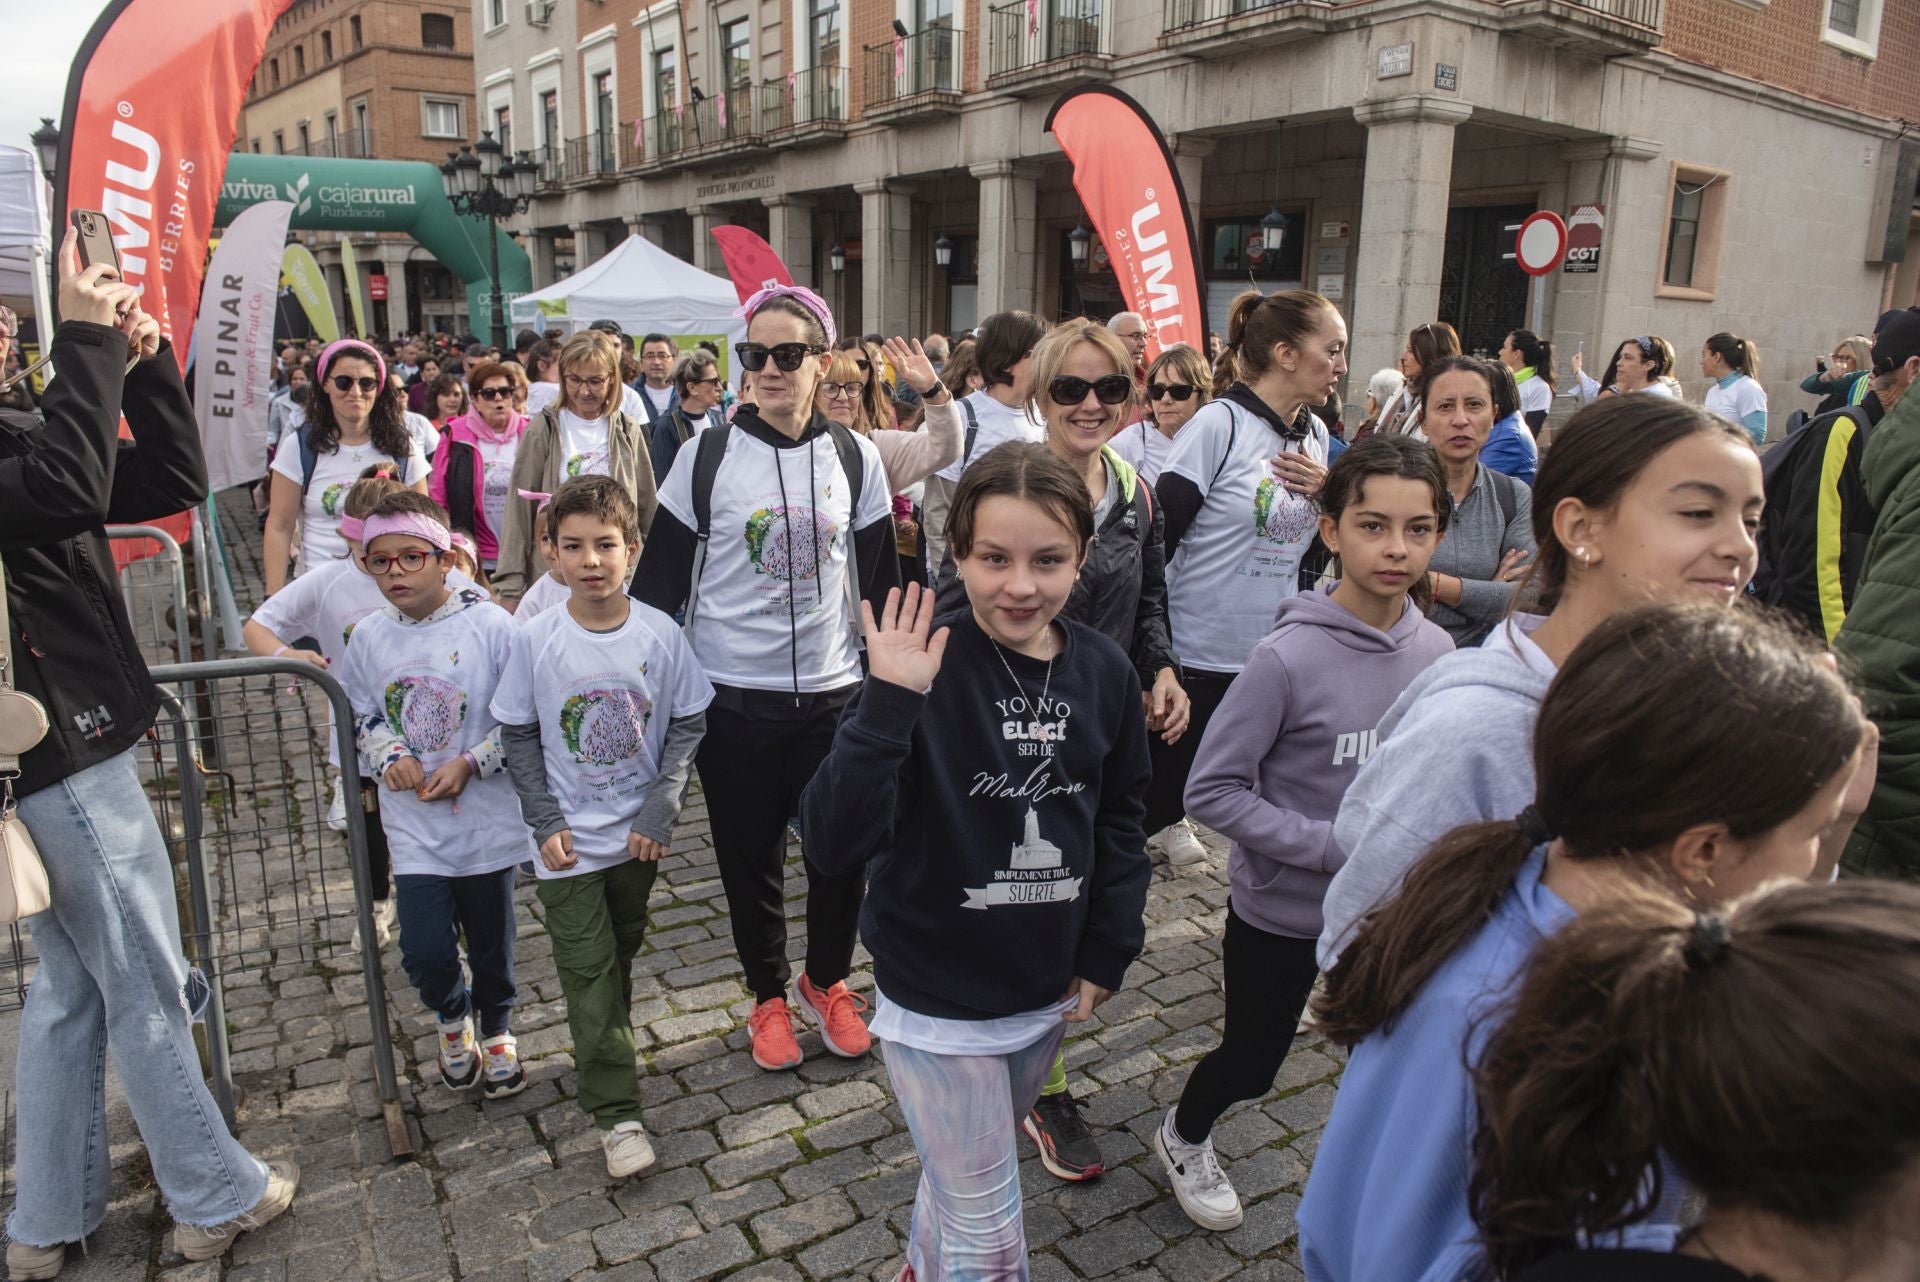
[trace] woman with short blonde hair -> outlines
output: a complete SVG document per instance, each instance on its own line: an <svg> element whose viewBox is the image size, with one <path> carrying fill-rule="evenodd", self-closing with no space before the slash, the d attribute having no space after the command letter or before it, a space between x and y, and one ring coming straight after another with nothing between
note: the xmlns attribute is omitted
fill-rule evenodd
<svg viewBox="0 0 1920 1282"><path fill-rule="evenodd" d="M1155 483L1176 433L1211 396L1213 371L1203 356L1195 348L1182 344L1165 349L1148 367L1144 392L1146 414L1139 422L1125 427L1111 442L1116 453L1133 467L1149 485Z"/></svg>

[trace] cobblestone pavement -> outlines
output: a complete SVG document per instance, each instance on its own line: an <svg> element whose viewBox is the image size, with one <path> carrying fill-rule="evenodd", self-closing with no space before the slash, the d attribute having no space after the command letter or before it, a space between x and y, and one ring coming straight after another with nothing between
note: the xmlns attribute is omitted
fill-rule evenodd
<svg viewBox="0 0 1920 1282"><path fill-rule="evenodd" d="M538 900L522 885L515 1027L531 1081L523 1095L494 1103L432 1085L433 1029L390 948L383 957L414 1159L390 1159L373 1079L365 993L357 956L344 948L279 949L271 965L228 974L226 991L243 1140L261 1157L295 1157L305 1174L292 1212L241 1239L225 1261L190 1266L167 1249L167 1221L124 1107L113 1110L114 1200L103 1230L62 1275L78 1282L158 1278L167 1282L455 1279L534 1282L593 1277L629 1282L867 1279L889 1282L898 1274L918 1166L879 1053L854 1062L827 1055L814 1032L800 1038L806 1061L795 1073L764 1073L747 1054L747 997L732 946L703 804L695 794L654 891L646 950L636 963L633 1019L642 1060L641 1090L660 1165L641 1180L609 1181L592 1121L578 1107L563 1003ZM1294 1210L1334 1093L1341 1055L1308 1033L1298 1039L1272 1095L1227 1113L1214 1141L1247 1207L1245 1224L1224 1235L1195 1229L1175 1203L1146 1139L1184 1084L1189 1064L1216 1043L1222 1011L1219 944L1227 895L1223 842L1208 834L1209 860L1183 870L1157 865L1146 912L1147 946L1120 993L1066 1043L1069 1074L1109 1162L1105 1177L1078 1187L1055 1182L1022 1140L1025 1216L1036 1282L1109 1277L1147 1282L1297 1279ZM295 854L299 887L344 913L351 887L338 851ZM246 864L215 870L236 903L268 892ZM236 561L258 557L251 522L229 517ZM804 954L798 898L790 901L790 956ZM342 915L314 924L329 940L344 940L349 922ZM852 986L872 995L863 949ZM788 888L804 887L795 844ZM12 1202L11 1104L5 1199Z"/></svg>

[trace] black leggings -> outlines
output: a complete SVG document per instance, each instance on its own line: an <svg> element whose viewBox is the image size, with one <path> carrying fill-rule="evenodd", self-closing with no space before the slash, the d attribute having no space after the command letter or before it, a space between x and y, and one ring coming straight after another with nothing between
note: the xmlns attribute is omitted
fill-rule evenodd
<svg viewBox="0 0 1920 1282"><path fill-rule="evenodd" d="M369 877L373 901L385 902L391 895L391 865L390 852L379 811L379 785L372 779L362 777L360 781L367 845Z"/></svg>
<svg viewBox="0 0 1920 1282"><path fill-rule="evenodd" d="M1232 674L1218 674L1187 670L1183 677L1183 686L1191 702L1189 727L1177 743L1168 746L1156 733L1148 732L1152 778L1146 793L1145 832L1151 837L1182 818L1186 814L1183 794L1202 738L1212 716L1222 702L1234 678Z"/></svg>
<svg viewBox="0 0 1920 1282"><path fill-rule="evenodd" d="M728 904L734 941L747 982L758 1002L781 996L791 974L786 952L785 864L789 817L796 815L801 794L831 747L840 713L853 693L848 689L798 697L764 692L721 689L707 712L707 729L695 759L707 807L713 844ZM850 972L865 882L864 868L842 876L828 876L806 863L807 978L821 990L845 979Z"/></svg>
<svg viewBox="0 0 1920 1282"><path fill-rule="evenodd" d="M1207 1138L1221 1114L1238 1101L1260 1098L1272 1089L1317 976L1316 941L1269 933L1240 919L1229 902L1223 952L1226 995L1226 1016L1222 1043L1195 1065L1178 1102L1175 1129L1183 1140L1196 1144Z"/></svg>

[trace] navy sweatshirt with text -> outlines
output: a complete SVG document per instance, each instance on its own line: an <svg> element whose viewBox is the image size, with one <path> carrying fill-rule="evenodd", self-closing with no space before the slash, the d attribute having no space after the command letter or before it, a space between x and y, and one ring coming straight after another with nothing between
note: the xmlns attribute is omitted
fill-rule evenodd
<svg viewBox="0 0 1920 1282"><path fill-rule="evenodd" d="M953 629L939 674L925 695L870 677L844 711L831 751L805 791L800 809L807 860L831 875L865 868L869 885L860 923L878 987L890 1001L918 1014L951 1019L986 1019L1038 1010L1059 1000L1075 977L1115 990L1144 944L1143 912L1150 878L1142 799L1150 774L1139 680L1124 650L1085 625L1062 622L1067 639L1051 666L996 646L965 609L937 621Z"/></svg>

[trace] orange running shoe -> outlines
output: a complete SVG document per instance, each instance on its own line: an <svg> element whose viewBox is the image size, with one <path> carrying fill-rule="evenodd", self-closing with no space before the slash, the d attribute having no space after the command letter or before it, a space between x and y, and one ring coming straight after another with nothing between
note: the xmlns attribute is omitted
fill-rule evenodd
<svg viewBox="0 0 1920 1282"><path fill-rule="evenodd" d="M838 982L823 992L815 987L803 972L795 977L793 984L795 1003L807 1022L818 1029L828 1050L842 1057L852 1058L867 1054L871 1046L871 1035L859 1012L868 1008L866 1001L850 991L844 981Z"/></svg>
<svg viewBox="0 0 1920 1282"><path fill-rule="evenodd" d="M802 1062L802 1055L794 1035L790 1010L784 998L777 997L757 1003L749 1018L752 1057L757 1065L768 1071L792 1070Z"/></svg>

